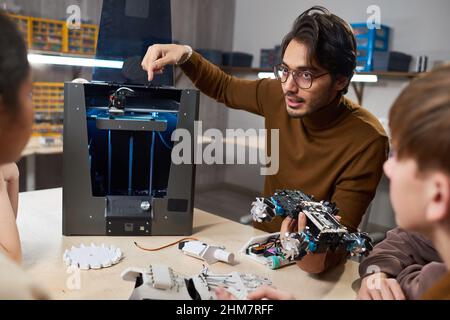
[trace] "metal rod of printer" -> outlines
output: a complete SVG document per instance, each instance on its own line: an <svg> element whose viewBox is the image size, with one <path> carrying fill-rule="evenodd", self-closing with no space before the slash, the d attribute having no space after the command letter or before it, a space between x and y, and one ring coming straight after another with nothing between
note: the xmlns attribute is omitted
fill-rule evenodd
<svg viewBox="0 0 450 320"><path fill-rule="evenodd" d="M112 161L112 151L111 134L111 130L108 130L108 195L112 194L111 193L111 183Z"/></svg>
<svg viewBox="0 0 450 320"><path fill-rule="evenodd" d="M133 168L133 156L134 140L134 136L132 131L129 140L129 163L128 182L128 195L131 196L132 194L132 188Z"/></svg>
<svg viewBox="0 0 450 320"><path fill-rule="evenodd" d="M153 175L154 156L155 138L156 133L153 130L152 134L152 138L150 152L150 164L149 183L149 196L153 195L152 194Z"/></svg>

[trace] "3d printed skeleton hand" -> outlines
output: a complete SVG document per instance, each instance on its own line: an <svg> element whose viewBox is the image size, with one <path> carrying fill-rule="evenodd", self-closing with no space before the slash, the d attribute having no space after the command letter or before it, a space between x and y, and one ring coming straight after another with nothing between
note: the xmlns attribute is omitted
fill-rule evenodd
<svg viewBox="0 0 450 320"><path fill-rule="evenodd" d="M156 300L210 300L217 299L213 289L218 287L222 287L232 294L238 299L245 299L247 295L262 285L271 285L271 281L251 274L243 274L236 272L223 275L216 275L209 272L207 268L203 269L200 274L189 278L185 278L168 267L159 265L151 265L147 268L128 268L121 275L123 280L136 282L135 288L130 298L132 300L141 300L145 299Z"/></svg>
<svg viewBox="0 0 450 320"><path fill-rule="evenodd" d="M317 253L321 253L331 250L344 249L352 255L359 254L367 255L372 250L373 246L371 240L366 233L357 232L353 233L348 232L347 228L338 221L335 216L339 211L335 204L325 201L316 202L312 196L309 196L298 190L279 190L270 198L258 198L252 204L251 214L254 220L260 222L267 222L272 221L275 216L289 216L294 219L297 219L300 212L304 213L307 219L307 226L302 232L286 234L281 236L281 241L284 253L287 258L294 260L301 260L308 252Z"/></svg>

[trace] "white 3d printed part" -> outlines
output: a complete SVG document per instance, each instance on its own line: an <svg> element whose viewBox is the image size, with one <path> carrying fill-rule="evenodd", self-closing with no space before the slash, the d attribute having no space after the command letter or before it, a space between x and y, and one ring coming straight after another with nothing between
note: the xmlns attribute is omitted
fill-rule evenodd
<svg viewBox="0 0 450 320"><path fill-rule="evenodd" d="M122 272L121 276L123 280L135 282L135 288L130 298L132 300L216 300L217 298L214 289L218 287L222 287L232 294L238 299L246 299L247 295L263 285L272 285L272 282L267 278L251 274L244 274L236 272L232 272L228 274L214 274L209 272L208 268L203 268L200 274L187 278L179 274L167 266L161 265L151 265L147 268L128 268Z"/></svg>
<svg viewBox="0 0 450 320"><path fill-rule="evenodd" d="M63 258L67 266L75 266L83 270L94 269L106 268L118 263L122 258L122 253L120 249L113 246L108 247L103 244L99 246L92 244L88 246L81 244L79 248L72 246L71 250L66 250L63 255Z"/></svg>
<svg viewBox="0 0 450 320"><path fill-rule="evenodd" d="M226 251L224 247L215 246L211 246L206 244L199 241L187 241L181 244L182 248L181 249L185 254L199 259L202 259L209 264L212 264L221 261L230 264L234 264L234 254Z"/></svg>
<svg viewBox="0 0 450 320"><path fill-rule="evenodd" d="M252 237L238 252L248 258L259 263L267 266L271 269L277 269L282 266L293 264L295 264L295 260L285 259L280 259L280 257L270 256L266 258L263 254L259 255L252 254L248 252L249 247L255 244L266 243L269 238L279 237L280 233L276 232L277 233L266 234L259 236Z"/></svg>

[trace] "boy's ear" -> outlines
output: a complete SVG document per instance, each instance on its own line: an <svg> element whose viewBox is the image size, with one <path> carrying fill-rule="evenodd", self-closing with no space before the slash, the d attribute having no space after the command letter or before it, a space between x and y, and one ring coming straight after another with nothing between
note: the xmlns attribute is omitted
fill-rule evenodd
<svg viewBox="0 0 450 320"><path fill-rule="evenodd" d="M426 218L429 222L434 223L441 222L449 217L450 217L450 177L445 174L441 173L433 173L429 178L429 182L428 191L430 196L429 198L430 200L427 206L426 211Z"/></svg>

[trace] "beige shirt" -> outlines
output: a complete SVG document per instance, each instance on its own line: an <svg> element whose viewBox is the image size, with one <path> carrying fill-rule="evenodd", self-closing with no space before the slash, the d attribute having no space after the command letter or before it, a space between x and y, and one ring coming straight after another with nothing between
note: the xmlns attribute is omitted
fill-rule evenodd
<svg viewBox="0 0 450 320"><path fill-rule="evenodd" d="M19 266L14 262L2 254L0 254L0 300L23 300L44 299L48 299L49 297L45 291L33 281L29 275Z"/></svg>

